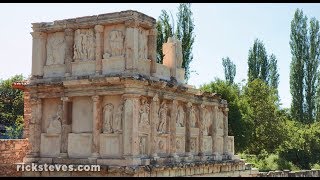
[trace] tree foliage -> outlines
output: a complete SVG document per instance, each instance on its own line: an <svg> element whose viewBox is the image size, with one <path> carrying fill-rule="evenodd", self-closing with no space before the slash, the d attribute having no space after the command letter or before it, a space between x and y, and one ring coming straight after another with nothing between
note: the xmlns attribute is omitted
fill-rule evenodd
<svg viewBox="0 0 320 180"><path fill-rule="evenodd" d="M229 57L225 57L227 58L222 58L222 63L224 70L225 77L226 81L230 84L233 84L234 83L234 79L236 74L236 65L231 61Z"/></svg>

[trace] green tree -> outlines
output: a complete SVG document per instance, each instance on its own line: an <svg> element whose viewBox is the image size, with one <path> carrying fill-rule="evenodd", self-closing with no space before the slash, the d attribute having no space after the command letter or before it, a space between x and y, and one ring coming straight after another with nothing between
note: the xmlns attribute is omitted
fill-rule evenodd
<svg viewBox="0 0 320 180"><path fill-rule="evenodd" d="M308 55L309 55L305 62L306 69L305 82L305 87L306 109L306 114L307 112L306 121L307 123L311 123L314 122L316 109L315 99L316 97L316 92L318 84L318 69L320 58L319 59L320 49L320 40L319 35L320 37L319 28L319 22L314 18L313 17L310 21L309 37L308 42L308 49L309 47Z"/></svg>
<svg viewBox="0 0 320 180"><path fill-rule="evenodd" d="M5 80L0 80L0 124L2 124L6 126L10 126L14 125L19 116L23 116L24 110L23 97L23 93L21 90L15 89L12 88L12 83L17 81L21 81L24 79L22 75L17 75Z"/></svg>
<svg viewBox="0 0 320 180"><path fill-rule="evenodd" d="M176 35L179 40L181 40L182 44L182 51L183 59L182 66L185 70L185 78L187 82L190 76L190 68L189 66L193 59L193 57L192 50L195 36L194 33L194 25L193 14L191 10L191 4L189 3L180 3L178 8L177 19L177 24Z"/></svg>
<svg viewBox="0 0 320 180"><path fill-rule="evenodd" d="M290 91L292 96L291 111L293 117L297 120L304 121L304 73L304 62L308 56L308 49L307 26L307 17L303 14L302 10L297 9L291 22L290 46L291 49L292 59L290 67Z"/></svg>
<svg viewBox="0 0 320 180"><path fill-rule="evenodd" d="M170 23L169 15L168 15L167 11L163 10L162 10L157 22L156 26L157 30L157 63L163 63L163 59L164 55L163 56L162 46L168 39L168 38L173 36L173 33L172 26Z"/></svg>
<svg viewBox="0 0 320 180"><path fill-rule="evenodd" d="M226 81L230 84L233 84L234 83L234 79L236 74L236 65L231 61L229 57L225 57L227 58L222 58L222 63L224 70L225 77Z"/></svg>
<svg viewBox="0 0 320 180"><path fill-rule="evenodd" d="M281 122L277 116L277 109L276 102L277 98L274 89L269 86L263 80L259 79L259 78L247 83L249 84L244 88L244 93L242 98L243 104L247 104L248 108L244 113L246 114L246 117L250 123L248 127L251 131L251 135L248 139L249 143L247 150L249 154L260 154L264 150L269 153L272 153L281 143L283 139L284 135L282 132Z"/></svg>
<svg viewBox="0 0 320 180"><path fill-rule="evenodd" d="M254 43L252 48L249 49L248 60L248 81L250 82L258 78L268 83L269 69L268 57L267 54L264 44L261 40L257 39L255 39Z"/></svg>
<svg viewBox="0 0 320 180"><path fill-rule="evenodd" d="M271 54L269 58L269 84L276 92L277 97L278 97L277 99L279 100L278 93L279 76L277 65L277 60L275 55L273 54Z"/></svg>

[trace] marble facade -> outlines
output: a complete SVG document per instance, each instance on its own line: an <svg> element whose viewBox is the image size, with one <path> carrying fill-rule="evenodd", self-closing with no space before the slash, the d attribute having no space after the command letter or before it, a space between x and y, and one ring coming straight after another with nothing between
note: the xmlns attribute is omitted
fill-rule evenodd
<svg viewBox="0 0 320 180"><path fill-rule="evenodd" d="M213 161L234 160L234 140L232 136L228 136L228 107L226 101L222 100L218 94L205 93L185 83L182 65L182 53L181 42L170 37L167 43L163 44L164 59L162 64L156 63L156 19L135 11L125 11L120 12L55 21L51 23L33 23L32 76L29 83L26 87L30 93L31 101L31 119L29 127L30 131L30 149L25 158L25 162L36 162L50 158L59 158L71 160L82 159L88 159L93 163L104 165L115 165L122 166L160 164L174 162Z"/></svg>

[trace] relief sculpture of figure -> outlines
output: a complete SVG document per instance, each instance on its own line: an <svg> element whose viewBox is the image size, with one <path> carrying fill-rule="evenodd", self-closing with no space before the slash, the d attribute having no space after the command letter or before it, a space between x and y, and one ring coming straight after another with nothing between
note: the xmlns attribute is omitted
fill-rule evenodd
<svg viewBox="0 0 320 180"><path fill-rule="evenodd" d="M148 104L146 99L144 97L141 101L141 107L139 113L140 111L140 124L143 125L147 125L151 124L149 122L149 111L150 109L149 104Z"/></svg>
<svg viewBox="0 0 320 180"><path fill-rule="evenodd" d="M138 51L139 59L145 60L146 58L147 60L147 36L145 31L141 29L139 29L139 40Z"/></svg>
<svg viewBox="0 0 320 180"><path fill-rule="evenodd" d="M146 154L145 149L146 151L146 143L145 145L146 141L145 143L145 138L141 137L140 136L139 146L140 154Z"/></svg>
<svg viewBox="0 0 320 180"><path fill-rule="evenodd" d="M58 34L54 33L49 39L48 37L47 52L47 60L46 65L61 64L65 63L64 62L64 47L65 49L64 43L65 43L64 39L58 36Z"/></svg>
<svg viewBox="0 0 320 180"><path fill-rule="evenodd" d="M116 113L115 111L114 120L114 124L113 122L114 127L113 127L115 132L120 132L122 129L122 120L123 110L123 106L121 103L118 107Z"/></svg>
<svg viewBox="0 0 320 180"><path fill-rule="evenodd" d="M74 55L73 59L77 61L81 61L94 60L95 54L95 40L94 33L92 29L78 29L75 31L74 48Z"/></svg>
<svg viewBox="0 0 320 180"><path fill-rule="evenodd" d="M49 127L47 129L47 133L50 134L60 134L61 132L61 127L62 111L62 105L58 105L58 109L56 114L57 115L53 117L49 124Z"/></svg>
<svg viewBox="0 0 320 180"><path fill-rule="evenodd" d="M177 119L176 124L177 127L184 127L184 118L185 114L184 116L184 111L182 106L179 106L178 109Z"/></svg>
<svg viewBox="0 0 320 180"><path fill-rule="evenodd" d="M123 53L123 49L124 37L122 32L117 30L112 30L114 31L111 31L109 35L109 39L111 51L111 56L121 56Z"/></svg>
<svg viewBox="0 0 320 180"><path fill-rule="evenodd" d="M195 128L196 126L196 121L197 121L196 117L195 108L193 107L191 107L190 112L190 119L191 123L190 121L191 125L190 123L191 127Z"/></svg>
<svg viewBox="0 0 320 180"><path fill-rule="evenodd" d="M168 108L165 101L163 101L160 107L160 109L158 115L159 117L158 132L165 132L166 130L167 113L167 110Z"/></svg>
<svg viewBox="0 0 320 180"><path fill-rule="evenodd" d="M108 104L104 107L103 111L104 117L104 125L103 132L106 133L112 133L113 131L113 127L111 126L113 126L112 122L113 116L113 110L114 108L112 104Z"/></svg>

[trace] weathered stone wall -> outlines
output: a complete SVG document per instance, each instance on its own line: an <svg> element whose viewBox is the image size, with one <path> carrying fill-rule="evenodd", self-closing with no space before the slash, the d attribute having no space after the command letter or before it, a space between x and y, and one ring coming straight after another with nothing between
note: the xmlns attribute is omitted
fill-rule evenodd
<svg viewBox="0 0 320 180"><path fill-rule="evenodd" d="M28 91L24 91L24 118L23 116L24 120L24 125L23 134L23 138L25 138L29 137L29 123L31 118L31 114L30 97L30 93Z"/></svg>
<svg viewBox="0 0 320 180"><path fill-rule="evenodd" d="M0 139L0 176L22 176L21 172L16 171L16 167L15 163L20 163L24 160L23 159L26 154L28 148L28 144L29 144L27 139Z"/></svg>
<svg viewBox="0 0 320 180"><path fill-rule="evenodd" d="M278 171L260 172L259 171L258 177L320 177L320 170L311 169L313 170L309 170L293 171L288 170Z"/></svg>

